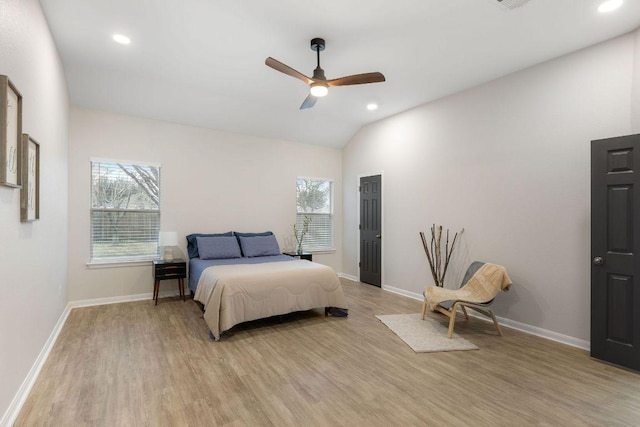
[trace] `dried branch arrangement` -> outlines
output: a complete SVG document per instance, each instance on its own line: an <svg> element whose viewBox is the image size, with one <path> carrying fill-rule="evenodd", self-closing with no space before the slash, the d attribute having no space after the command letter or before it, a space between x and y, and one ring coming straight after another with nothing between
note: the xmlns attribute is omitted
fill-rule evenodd
<svg viewBox="0 0 640 427"><path fill-rule="evenodd" d="M305 215L301 226L298 224L293 224L293 228L294 234L297 244L297 253L302 255L303 251L302 246L304 237L308 232L310 224L312 220L309 216Z"/></svg>
<svg viewBox="0 0 640 427"><path fill-rule="evenodd" d="M454 235L450 247L449 244L449 229L446 230L446 239L443 255L442 248L442 244L443 226L431 226L431 240L428 242L424 232L419 232L422 242L431 270L434 282L437 287L444 287L444 281L458 235L463 233L464 229Z"/></svg>

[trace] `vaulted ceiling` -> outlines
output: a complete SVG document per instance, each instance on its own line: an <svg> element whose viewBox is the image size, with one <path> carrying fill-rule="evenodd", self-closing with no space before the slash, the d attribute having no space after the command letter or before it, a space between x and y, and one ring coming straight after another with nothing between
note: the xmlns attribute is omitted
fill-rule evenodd
<svg viewBox="0 0 640 427"><path fill-rule="evenodd" d="M363 125L530 66L632 31L640 26L640 0L626 0L619 10L608 13L597 12L602 0L534 0L510 10L504 3L515 4L524 0L326 0L319 2L292 0L40 0L64 64L73 105L259 136L342 148ZM321 60L328 78L380 70L386 77L387 82L334 88L310 110L298 110L309 90L302 82L268 68L263 62L269 55L310 76L317 61L308 44L313 37L323 37L327 44ZM111 37L118 32L132 39L129 45L116 44ZM371 102L377 102L380 108L371 112L364 107Z"/></svg>

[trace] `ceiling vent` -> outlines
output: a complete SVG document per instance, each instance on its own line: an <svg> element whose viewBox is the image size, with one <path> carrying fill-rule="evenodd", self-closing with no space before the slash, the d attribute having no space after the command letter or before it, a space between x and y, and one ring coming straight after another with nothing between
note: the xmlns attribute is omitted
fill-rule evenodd
<svg viewBox="0 0 640 427"><path fill-rule="evenodd" d="M499 6L500 8L508 10L512 10L520 7L530 2L530 0L493 0L493 3Z"/></svg>

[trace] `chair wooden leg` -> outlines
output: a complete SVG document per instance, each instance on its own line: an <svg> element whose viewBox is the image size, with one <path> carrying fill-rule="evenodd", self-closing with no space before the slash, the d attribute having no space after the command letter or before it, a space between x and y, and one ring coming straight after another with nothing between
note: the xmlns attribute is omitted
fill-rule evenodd
<svg viewBox="0 0 640 427"><path fill-rule="evenodd" d="M422 309L422 314L421 319L423 320L425 319L427 304L426 298L423 302Z"/></svg>
<svg viewBox="0 0 640 427"><path fill-rule="evenodd" d="M487 309L491 317L498 332L500 336L503 336L503 334L500 326L492 310L491 309Z"/></svg>
<svg viewBox="0 0 640 427"><path fill-rule="evenodd" d="M453 334L454 326L456 318L456 314L458 305L456 302L452 308L450 314L449 313L450 318L448 332L448 338L451 339Z"/></svg>
<svg viewBox="0 0 640 427"><path fill-rule="evenodd" d="M448 338L451 339L453 334L454 327L455 321L456 318L455 313L452 313L449 324L448 333Z"/></svg>
<svg viewBox="0 0 640 427"><path fill-rule="evenodd" d="M469 317L466 309L464 305L462 305L460 306L467 321L468 319L469 321Z"/></svg>

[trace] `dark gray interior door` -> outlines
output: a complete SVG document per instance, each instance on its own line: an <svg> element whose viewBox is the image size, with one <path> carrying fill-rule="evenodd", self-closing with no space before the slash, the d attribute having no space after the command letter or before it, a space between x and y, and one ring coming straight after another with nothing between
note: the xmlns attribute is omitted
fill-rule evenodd
<svg viewBox="0 0 640 427"><path fill-rule="evenodd" d="M381 183L381 175L360 178L360 281L366 283L381 287L381 241L382 237L381 232L381 212L382 206Z"/></svg>
<svg viewBox="0 0 640 427"><path fill-rule="evenodd" d="M635 258L635 248L640 242L640 171L640 134L592 141L591 236L592 277L591 282L591 357L636 370L640 369L640 259Z"/></svg>

